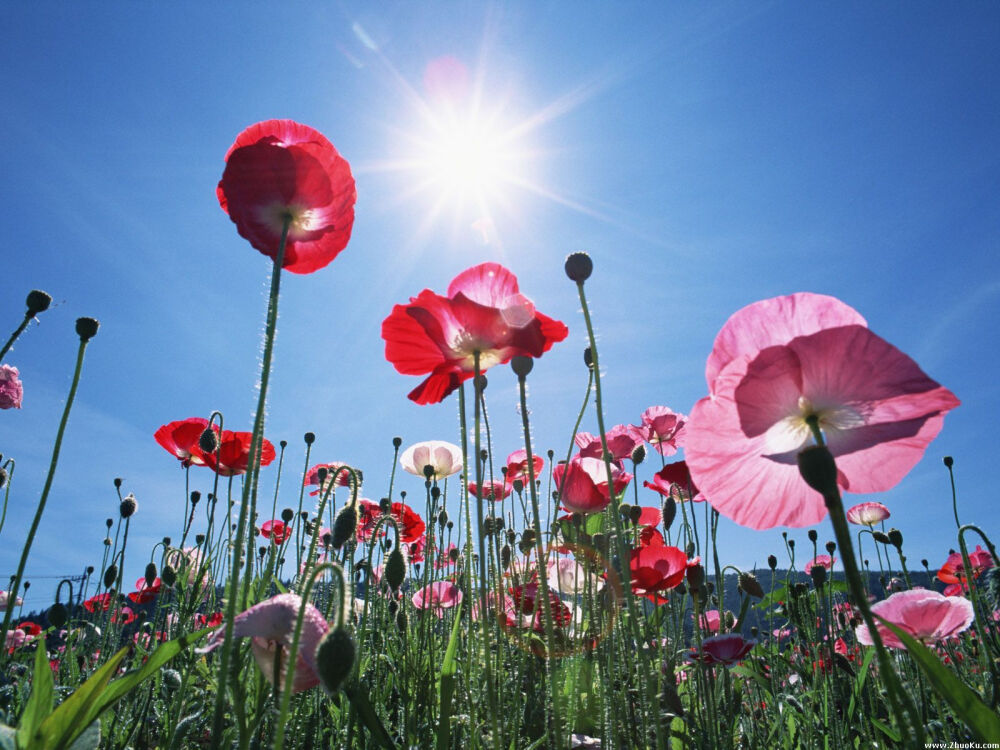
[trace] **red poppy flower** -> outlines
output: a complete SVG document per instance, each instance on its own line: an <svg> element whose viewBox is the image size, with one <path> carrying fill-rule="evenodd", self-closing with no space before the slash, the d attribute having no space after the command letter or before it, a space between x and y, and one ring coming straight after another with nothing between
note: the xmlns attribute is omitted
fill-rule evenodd
<svg viewBox="0 0 1000 750"><path fill-rule="evenodd" d="M184 420L176 421L163 425L156 430L153 437L161 446L180 460L182 466L187 467L193 465L205 465L204 455L199 446L199 439L201 435L208 426L208 419L193 417Z"/></svg>
<svg viewBox="0 0 1000 750"><path fill-rule="evenodd" d="M194 618L195 624L197 628L216 627L222 625L224 618L222 611L208 614L195 613Z"/></svg>
<svg viewBox="0 0 1000 750"><path fill-rule="evenodd" d="M252 433L248 432L234 432L226 430L222 433L218 453L202 453L206 465L221 476L231 476L245 474L248 467ZM276 453L273 445L268 439L263 439L260 466L267 466L274 460Z"/></svg>
<svg viewBox="0 0 1000 750"><path fill-rule="evenodd" d="M43 631L39 624L29 621L24 621L17 626L17 628L24 632L27 636L32 637L38 636Z"/></svg>
<svg viewBox="0 0 1000 750"><path fill-rule="evenodd" d="M966 592L968 588L965 583L966 575L961 552L956 552L949 555L946 561L937 574L938 579L945 583L952 584L964 584ZM982 549L981 545L977 545L976 549L969 553L969 557L973 578L977 579L984 570L993 567L993 560L989 552Z"/></svg>
<svg viewBox="0 0 1000 750"><path fill-rule="evenodd" d="M112 613L111 618L111 622L115 624L126 625L134 622L137 618L136 613L129 607L125 606Z"/></svg>
<svg viewBox="0 0 1000 750"><path fill-rule="evenodd" d="M356 537L359 542L366 542L370 541L374 532L375 525L382 514L379 504L365 498L359 498L357 503L356 510L358 516L356 528ZM384 527L380 532L380 536L385 534Z"/></svg>
<svg viewBox="0 0 1000 750"><path fill-rule="evenodd" d="M527 615L534 614L544 616L540 603L536 601L540 593L540 587L538 583L530 583L523 585L509 588L508 592L512 598L515 609L522 614ZM549 607L552 617L553 623L560 626L569 623L571 619L571 612L554 591L549 590ZM535 612L536 604L540 608Z"/></svg>
<svg viewBox="0 0 1000 750"><path fill-rule="evenodd" d="M586 514L600 512L610 504L606 466L599 458L574 456L568 464L561 463L556 466L553 473L554 482L559 489L559 499L563 507L571 512L577 512ZM615 494L621 493L633 476L622 470L612 462L611 467Z"/></svg>
<svg viewBox="0 0 1000 750"><path fill-rule="evenodd" d="M90 613L107 611L110 607L113 600L111 593L102 593L89 598L83 601L83 607Z"/></svg>
<svg viewBox="0 0 1000 750"><path fill-rule="evenodd" d="M568 330L564 324L538 313L531 301L519 293L517 279L509 270L495 263L485 263L464 271L452 281L445 297L426 289L406 305L396 305L382 324L382 337L386 342L386 359L403 375L429 375L408 397L419 404L437 403L474 375L474 352L480 353L480 369L484 371L497 364L507 363L516 355L539 357L555 343L566 338Z"/></svg>
<svg viewBox="0 0 1000 750"><path fill-rule="evenodd" d="M252 125L242 132L226 154L226 166L217 190L217 197L243 237L262 253L276 259L285 219L290 217L283 267L295 273L311 273L329 264L345 247L350 237L354 219L355 185L349 166L326 137L314 129L290 120L270 120Z"/></svg>
<svg viewBox="0 0 1000 750"><path fill-rule="evenodd" d="M688 660L693 662L700 661L709 665L718 664L728 667L743 659L756 644L756 641L744 639L742 635L735 633L713 636L703 639L700 650L694 647L687 655Z"/></svg>
<svg viewBox="0 0 1000 750"><path fill-rule="evenodd" d="M652 482L644 481L644 487L651 489L666 497L673 495L674 499L682 502L690 499L694 502L703 502L704 498L699 493L692 481L685 461L678 461L666 465L654 475Z"/></svg>
<svg viewBox="0 0 1000 750"><path fill-rule="evenodd" d="M144 604L152 601L160 591L162 584L162 580L158 577L153 580L152 584L147 584L146 578L141 578L136 581L136 591L131 592L127 595L130 600L138 604Z"/></svg>
<svg viewBox="0 0 1000 750"><path fill-rule="evenodd" d="M350 473L345 471L336 471L348 465L344 463L332 462L334 463L323 463L317 464L310 468L304 477L303 486L315 486L319 488L309 493L311 497L317 495L323 490L328 488L331 477L335 477L336 486L347 487L350 485ZM326 469L328 473L322 485L319 478L319 469Z"/></svg>
<svg viewBox="0 0 1000 750"><path fill-rule="evenodd" d="M425 522L413 509L403 503L396 502L391 505L391 515L396 519L399 529L400 538L404 543L412 544L422 540L426 527Z"/></svg>
<svg viewBox="0 0 1000 750"><path fill-rule="evenodd" d="M277 545L281 545L292 536L293 531L291 525L287 525L282 521L277 519L273 519L264 522L260 527L259 536L272 540Z"/></svg>
<svg viewBox="0 0 1000 750"><path fill-rule="evenodd" d="M510 484L515 480L519 479L526 483L529 478L527 454L526 449L520 449L510 454L506 460L506 465L507 471L505 477L507 483ZM535 478L537 479L544 467L544 459L537 455L533 455L532 460L532 467Z"/></svg>
<svg viewBox="0 0 1000 750"><path fill-rule="evenodd" d="M631 582L633 592L649 599L655 603L662 603L666 601L659 593L675 588L683 581L688 565L688 560L683 551L676 547L663 545L649 545L632 550L630 557Z"/></svg>

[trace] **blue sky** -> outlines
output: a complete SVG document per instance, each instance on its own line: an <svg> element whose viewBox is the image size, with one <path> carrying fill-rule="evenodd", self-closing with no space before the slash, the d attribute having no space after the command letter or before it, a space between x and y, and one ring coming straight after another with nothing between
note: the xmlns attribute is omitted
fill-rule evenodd
<svg viewBox="0 0 1000 750"><path fill-rule="evenodd" d="M312 275L284 277L266 435L290 443L280 506L295 504L304 431L316 432L315 459L349 461L365 470L367 496L385 494L393 438L458 440L456 402L419 408L404 398L418 380L397 374L384 359L379 326L392 307L428 287L442 292L460 270L488 259L510 266L540 310L567 323L571 335L535 364L530 395L535 446L564 453L587 380L581 357L586 337L575 289L561 271L566 253L587 249L597 269L587 288L599 331L608 423L635 422L645 407L660 403L686 413L705 392L704 364L717 331L732 312L755 300L802 290L835 295L862 312L873 330L896 345L963 400L919 465L896 489L875 498L890 506L912 563L925 556L936 567L956 542L943 455L955 455L962 517L995 532L995 422L1000 410L994 326L1000 317L999 204L1000 61L995 52L1000 10L994 5L918 3L843 4L401 3L11 4L0 32L0 119L9 145L0 151L0 219L4 241L0 328L14 329L30 288L48 290L56 301L7 356L25 382L24 409L0 413L0 451L18 460L9 513L0 541L0 570L13 570L44 479L75 352L74 318L90 314L103 324L90 349L52 494L28 568L29 607L48 605L48 576L100 564L105 518L117 513L114 476L138 497L129 570L138 577L151 544L165 535L180 538L184 474L151 438L159 424L221 409L231 430L251 428L269 262L240 238L214 197L226 150L243 127L263 119L289 117L324 131L353 166L359 193L353 239L335 263ZM517 184L492 191L486 204L493 228L484 242L481 205L443 198L424 170L411 168L426 130L423 76L428 62L446 55L460 59L470 72L480 120L514 136L506 169ZM491 373L487 399L500 458L521 445L514 378L505 367ZM780 530L753 533L722 520L722 561L748 567L781 550ZM274 472L264 469L264 491L273 491ZM210 474L192 474L208 490Z"/></svg>

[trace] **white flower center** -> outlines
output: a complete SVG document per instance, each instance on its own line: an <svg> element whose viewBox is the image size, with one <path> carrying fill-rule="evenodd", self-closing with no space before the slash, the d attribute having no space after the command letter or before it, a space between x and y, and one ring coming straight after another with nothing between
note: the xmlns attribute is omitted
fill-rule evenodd
<svg viewBox="0 0 1000 750"><path fill-rule="evenodd" d="M765 451L770 454L780 454L798 450L808 442L811 436L811 429L807 420L813 416L817 419L820 429L827 435L863 426L866 422L863 414L848 405L815 403L805 396L800 396L794 411L774 424L765 434Z"/></svg>

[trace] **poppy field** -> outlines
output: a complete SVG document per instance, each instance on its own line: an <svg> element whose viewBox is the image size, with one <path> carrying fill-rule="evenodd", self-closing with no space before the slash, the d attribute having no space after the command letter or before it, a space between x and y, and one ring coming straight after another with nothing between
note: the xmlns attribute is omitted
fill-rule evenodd
<svg viewBox="0 0 1000 750"><path fill-rule="evenodd" d="M51 605L29 617L23 605L28 565L62 455L82 448L64 439L89 347L101 344L99 321L77 319L78 355L38 501L18 496L17 437L4 431L0 480L4 518L14 513L33 519L24 540L0 528L4 545L20 548L19 561L0 595L0 747L24 750L111 748L763 748L986 747L1000 741L1000 561L988 527L965 521L949 456L942 462L940 493L949 493L955 526L940 530L940 549L914 551L891 523L892 509L872 497L904 482L961 401L909 356L869 328L863 313L832 296L805 291L761 300L733 311L715 338L705 365L705 395L684 413L662 403L630 415L606 413L599 340L588 300L588 281L600 271L585 252L564 257L565 292L579 300L580 320L557 321L513 269L495 261L473 265L436 289L415 289L380 321L385 357L418 406L457 409L456 431L413 442L386 434L384 466L352 466L318 450L317 434L277 445L268 438L268 398L283 277L323 272L351 242L357 191L350 164L321 132L288 119L257 122L239 134L226 154L216 199L241 239L267 258L269 277L254 420L244 425L223 414L169 414L149 437L177 467L176 522L150 550L129 539L143 504L116 478L118 510L82 581L63 580ZM533 444L529 388L535 363L566 342L571 326L587 335L580 370L580 412L565 416L565 440L559 452ZM0 352L0 410L30 408L13 347L53 301L35 289ZM757 531L781 549L756 570L736 567L716 537L721 518ZM521 434L513 444L492 434L488 409L491 379L516 382Z"/></svg>

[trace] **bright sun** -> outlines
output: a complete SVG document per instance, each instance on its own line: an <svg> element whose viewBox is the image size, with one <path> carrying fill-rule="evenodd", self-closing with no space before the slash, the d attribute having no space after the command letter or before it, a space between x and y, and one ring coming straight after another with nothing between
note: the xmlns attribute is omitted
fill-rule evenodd
<svg viewBox="0 0 1000 750"><path fill-rule="evenodd" d="M426 143L426 152L423 157L428 175L439 189L452 194L469 192L483 194L495 193L506 182L512 179L517 167L515 155L506 148L502 135L494 130L490 123L471 118L463 119L451 118L440 127L434 138Z"/></svg>

